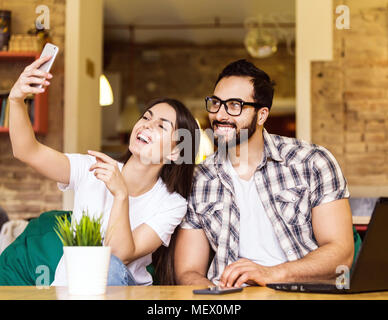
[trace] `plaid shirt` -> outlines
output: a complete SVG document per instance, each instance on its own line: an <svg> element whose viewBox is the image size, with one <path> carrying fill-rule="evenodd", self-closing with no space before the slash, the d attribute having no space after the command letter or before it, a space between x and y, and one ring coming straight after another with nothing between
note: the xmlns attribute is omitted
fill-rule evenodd
<svg viewBox="0 0 388 320"><path fill-rule="evenodd" d="M346 181L337 162L331 153L323 147L292 138L268 134L264 128L263 132L264 144L264 157L254 174L254 178L258 192L264 208L271 222L280 245L289 262L299 259L319 247L313 233L311 211L316 206L339 199L350 197ZM232 178L228 175L223 167L223 158L216 152L196 167L192 192L189 200L187 213L181 225L182 228L203 229L215 254L207 274L210 281L218 281L225 267L231 263L239 259L239 225L240 213L236 203Z"/></svg>

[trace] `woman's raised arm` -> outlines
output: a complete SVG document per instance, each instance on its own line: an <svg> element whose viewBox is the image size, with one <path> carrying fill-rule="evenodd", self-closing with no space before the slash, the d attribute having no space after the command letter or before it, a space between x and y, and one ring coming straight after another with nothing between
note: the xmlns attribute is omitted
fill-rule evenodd
<svg viewBox="0 0 388 320"><path fill-rule="evenodd" d="M39 94L44 92L46 86L50 85L48 79L52 78L51 74L42 71L37 68L51 58L48 56L36 60L33 63L26 67L14 85L9 95L10 108L9 129L10 138L14 157L24 162L48 178L58 182L68 184L70 179L70 163L68 159L64 154L44 145L37 141L28 114L27 107L24 101L29 94ZM34 87L30 84L42 84L43 88Z"/></svg>

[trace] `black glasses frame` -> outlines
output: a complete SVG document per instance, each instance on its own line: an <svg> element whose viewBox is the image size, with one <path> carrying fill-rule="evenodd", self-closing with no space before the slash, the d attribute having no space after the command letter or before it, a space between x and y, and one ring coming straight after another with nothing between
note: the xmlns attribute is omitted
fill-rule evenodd
<svg viewBox="0 0 388 320"><path fill-rule="evenodd" d="M241 115L243 108L246 105L252 106L259 109L263 108L264 107L259 104L254 102L246 102L238 98L232 98L225 100L223 100L215 96L211 96L210 98L209 96L205 98L205 102L206 110L210 113L217 113L220 109L223 104L224 106L226 111L229 115L233 116L237 116ZM227 102L229 102L230 101L237 101L241 103L240 113L238 114L230 114L228 110ZM207 102L211 99L216 99L220 101L220 104L218 109L216 110L218 111L210 111L208 108L208 104Z"/></svg>

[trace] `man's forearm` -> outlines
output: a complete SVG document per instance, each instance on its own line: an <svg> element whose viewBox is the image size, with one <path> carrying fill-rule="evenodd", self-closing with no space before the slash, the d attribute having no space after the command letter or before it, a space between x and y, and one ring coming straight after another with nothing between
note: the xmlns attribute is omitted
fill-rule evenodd
<svg viewBox="0 0 388 320"><path fill-rule="evenodd" d="M214 283L213 283L204 276L197 272L193 271L189 271L182 274L178 277L177 281L179 285L203 285L204 287L213 286L214 286Z"/></svg>
<svg viewBox="0 0 388 320"><path fill-rule="evenodd" d="M353 252L349 253L349 250L346 250L342 247L336 244L327 244L311 252L301 259L294 261L284 263L274 267L274 274L278 273L282 278L275 281L280 282L285 282L306 281L330 279L335 278L337 266L345 265L350 269L353 259Z"/></svg>

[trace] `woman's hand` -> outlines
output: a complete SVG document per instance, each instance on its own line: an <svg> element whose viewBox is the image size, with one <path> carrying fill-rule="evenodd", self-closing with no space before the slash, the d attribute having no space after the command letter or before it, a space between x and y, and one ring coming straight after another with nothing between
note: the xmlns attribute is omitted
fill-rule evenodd
<svg viewBox="0 0 388 320"><path fill-rule="evenodd" d="M52 75L38 69L41 65L49 60L52 56L46 56L36 60L31 64L26 67L17 80L11 90L9 95L9 99L15 101L19 101L24 102L24 99L30 94L38 94L43 92L46 90L43 88L39 88L31 86L31 84L35 84L39 85L48 86L51 84L47 79L51 79Z"/></svg>
<svg viewBox="0 0 388 320"><path fill-rule="evenodd" d="M89 171L93 171L96 178L104 182L107 187L114 197L123 200L128 198L128 193L126 185L118 166L117 161L116 161L103 153L89 150L88 153L91 155L96 157L97 162L90 167Z"/></svg>

